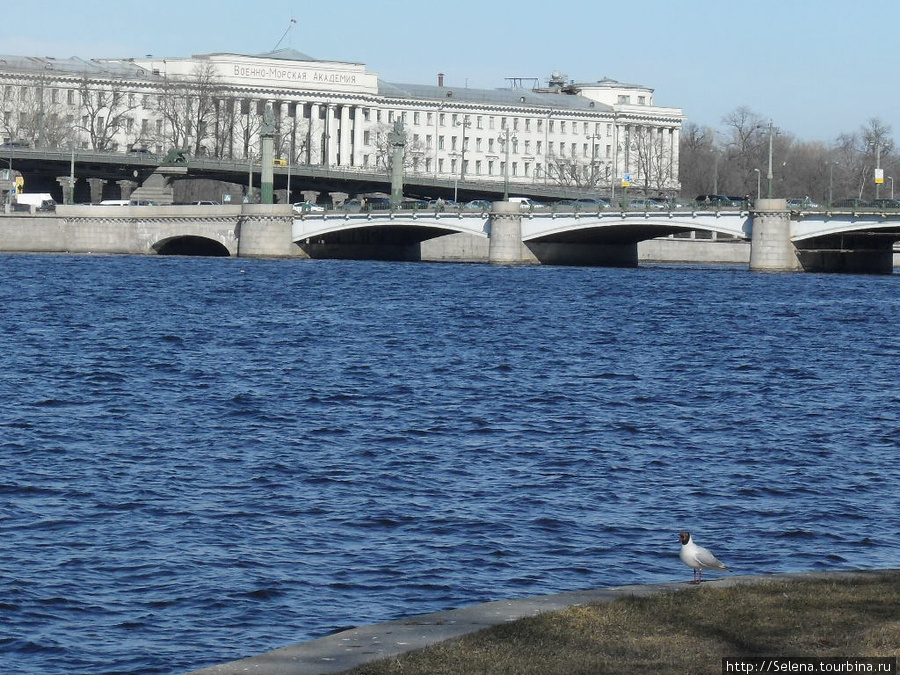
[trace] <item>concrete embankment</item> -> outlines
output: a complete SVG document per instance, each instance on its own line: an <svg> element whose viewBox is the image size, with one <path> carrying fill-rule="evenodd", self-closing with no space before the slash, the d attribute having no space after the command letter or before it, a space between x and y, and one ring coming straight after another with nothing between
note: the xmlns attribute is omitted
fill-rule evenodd
<svg viewBox="0 0 900 675"><path fill-rule="evenodd" d="M395 656L490 627L552 611L593 603L612 601L621 598L689 590L698 587L685 581L655 584L623 586L488 603L347 630L315 640L285 647L265 654L193 671L189 675L324 675L342 672L374 660ZM882 574L885 570L794 573L726 577L703 583L714 587L727 587L790 580L833 579L849 579Z"/></svg>

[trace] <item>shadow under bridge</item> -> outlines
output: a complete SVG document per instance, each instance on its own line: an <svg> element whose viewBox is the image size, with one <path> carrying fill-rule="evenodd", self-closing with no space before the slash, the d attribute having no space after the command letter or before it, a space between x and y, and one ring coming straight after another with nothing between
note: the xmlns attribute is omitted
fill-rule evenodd
<svg viewBox="0 0 900 675"><path fill-rule="evenodd" d="M489 231L489 218L487 213L443 213L419 210L363 213L345 213L337 211L313 212L294 219L291 238L310 258L346 259L421 260L421 242L453 234L467 234L486 239Z"/></svg>

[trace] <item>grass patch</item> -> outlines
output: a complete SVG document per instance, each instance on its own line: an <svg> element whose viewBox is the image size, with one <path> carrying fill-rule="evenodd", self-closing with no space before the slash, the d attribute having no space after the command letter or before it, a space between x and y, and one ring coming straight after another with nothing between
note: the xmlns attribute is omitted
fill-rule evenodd
<svg viewBox="0 0 900 675"><path fill-rule="evenodd" d="M703 586L682 591L571 608L494 627L398 657L377 661L346 672L355 675L568 675L610 673L625 675L705 673L720 673L722 656L890 657L900 653L900 572L886 572L852 579L779 581L722 588Z"/></svg>

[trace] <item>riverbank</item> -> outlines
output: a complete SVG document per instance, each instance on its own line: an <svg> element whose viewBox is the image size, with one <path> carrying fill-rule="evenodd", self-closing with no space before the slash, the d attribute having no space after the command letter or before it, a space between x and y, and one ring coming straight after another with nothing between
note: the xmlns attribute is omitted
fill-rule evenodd
<svg viewBox="0 0 900 675"><path fill-rule="evenodd" d="M616 624L632 633L631 640L658 653L667 651L675 638L664 636L660 625L680 634L681 649L695 650L698 641L715 656L769 655L866 656L895 656L900 646L900 570L800 573L725 577L697 586L683 582L618 587L489 603L356 628L247 659L195 671L189 675L323 675L353 670L359 675L458 673L565 673L584 672L572 659L583 665L595 648L607 649L600 640L612 638L620 647L628 642L621 632L611 632ZM632 615L631 621L588 618L586 613L597 606ZM641 666L632 672L661 672L644 660L619 648L618 656ZM869 638L851 632L851 618L858 617ZM622 665L603 661L609 672L624 672ZM829 616L840 623L840 630L822 623ZM702 672L719 672L720 664L717 660ZM632 618L638 610L653 621ZM605 628L597 628L596 621L606 621ZM649 625L652 635L641 635ZM686 672L676 663L674 672ZM654 597L651 605L640 600ZM783 619L791 629L780 627Z"/></svg>

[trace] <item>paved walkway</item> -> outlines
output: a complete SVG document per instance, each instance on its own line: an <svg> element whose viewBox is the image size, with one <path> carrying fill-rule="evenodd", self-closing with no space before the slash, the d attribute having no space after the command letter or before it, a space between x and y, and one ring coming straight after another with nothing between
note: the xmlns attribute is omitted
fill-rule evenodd
<svg viewBox="0 0 900 675"><path fill-rule="evenodd" d="M549 611L632 596L645 596L662 592L687 591L698 587L688 582L615 587L545 596L493 602L347 630L315 640L285 647L265 654L195 671L188 675L323 675L342 672L371 661L394 656L490 627ZM881 573L885 570L853 572L825 572L740 576L730 576L703 583L710 586L721 587L794 579L849 578Z"/></svg>

